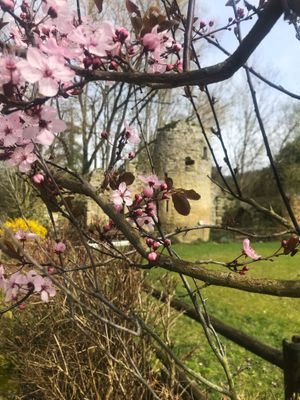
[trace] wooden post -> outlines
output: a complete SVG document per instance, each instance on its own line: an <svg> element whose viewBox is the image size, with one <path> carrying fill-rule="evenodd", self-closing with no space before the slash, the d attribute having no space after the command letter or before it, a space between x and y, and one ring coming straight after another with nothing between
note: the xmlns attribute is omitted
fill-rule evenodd
<svg viewBox="0 0 300 400"><path fill-rule="evenodd" d="M296 400L300 399L300 336L293 336L291 342L285 339L283 341L283 356L284 378L285 400Z"/></svg>

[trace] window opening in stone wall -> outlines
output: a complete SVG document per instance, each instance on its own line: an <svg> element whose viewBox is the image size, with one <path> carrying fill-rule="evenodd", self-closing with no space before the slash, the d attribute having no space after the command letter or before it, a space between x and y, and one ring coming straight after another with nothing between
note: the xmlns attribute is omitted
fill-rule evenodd
<svg viewBox="0 0 300 400"><path fill-rule="evenodd" d="M203 152L202 159L207 160L208 158L208 150L206 146L203 147Z"/></svg>
<svg viewBox="0 0 300 400"><path fill-rule="evenodd" d="M195 164L195 162L192 158L191 160L191 157L187 156L185 159L185 165L187 166L191 166Z"/></svg>

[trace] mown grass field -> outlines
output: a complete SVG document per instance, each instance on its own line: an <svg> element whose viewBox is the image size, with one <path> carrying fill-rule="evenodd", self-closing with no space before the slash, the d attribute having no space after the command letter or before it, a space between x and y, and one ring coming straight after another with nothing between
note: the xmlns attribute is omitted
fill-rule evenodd
<svg viewBox="0 0 300 400"><path fill-rule="evenodd" d="M254 336L265 343L280 349L283 338L290 339L292 335L300 335L300 299L291 299L244 292L228 288L215 286L204 289L203 293L209 313L234 327ZM243 400L278 400L283 398L283 380L281 370L229 341L220 337L225 345L231 366L232 372L239 372L235 378L236 386ZM187 365L212 380L219 382L224 381L224 375L210 350L202 333L201 326L187 317L180 316L172 330L172 340L177 353L185 359ZM212 259L222 261L231 261L241 253L241 243L215 243L211 242L192 245L176 245L175 249L182 258L190 260L201 260ZM253 264L248 274L252 277L261 278L288 279L300 279L300 253L293 256L285 256L274 258L273 262L261 262ZM273 254L279 247L279 242L254 243L255 250L262 256ZM149 273L149 280L157 284L160 278L165 275L165 271L155 269ZM177 282L176 291L178 296L186 296L182 298L188 302L181 279L176 277ZM210 393L209 398L214 399L220 399L218 395ZM211 268L221 268L213 266Z"/></svg>

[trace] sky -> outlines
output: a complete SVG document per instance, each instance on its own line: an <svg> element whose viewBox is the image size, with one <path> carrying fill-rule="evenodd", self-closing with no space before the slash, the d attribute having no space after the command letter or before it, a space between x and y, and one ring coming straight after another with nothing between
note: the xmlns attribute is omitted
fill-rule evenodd
<svg viewBox="0 0 300 400"><path fill-rule="evenodd" d="M281 17L269 34L258 47L251 58L249 64L262 74L272 79L276 83L285 87L289 90L300 94L300 41L296 38L294 26L290 25ZM214 19L216 27L222 26L226 24L229 16L232 16L232 8L223 6L227 0L197 0L195 15L204 20ZM232 31L218 35L221 44L228 50L232 52L237 46L237 41ZM217 51L209 54L207 61L207 65L214 62L224 60L225 56ZM253 22L244 23L243 29L244 33L252 26ZM243 2L239 1L238 6L243 6ZM252 4L257 3L252 0Z"/></svg>
<svg viewBox="0 0 300 400"><path fill-rule="evenodd" d="M252 67L260 74L276 84L282 86L292 92L300 95L300 42L296 37L295 28L281 17L271 31L257 48L248 61L248 65ZM285 95L254 79L254 86L259 99L260 109L271 110L264 116L264 121L267 126L267 131L273 153L277 151L286 132L285 124L280 122L286 109L293 110L292 104L300 102ZM244 106L233 99L234 93L249 96L249 92L246 84L244 70L239 70L232 79L220 84L212 85L213 93L222 101L226 101L230 104L239 104L238 108L234 105L232 115L227 112L225 116L229 115L229 121L238 121L244 110ZM233 16L233 11L231 7L225 7L226 0L196 0L195 16L204 21L214 20L214 28L218 28L227 24L228 18ZM227 144L231 158L234 152L239 153L239 143L241 139L241 130L242 126L235 122L228 125L222 124L223 135ZM208 46L208 51L200 52L200 58L201 66L208 66L224 60L228 57L212 46ZM216 36L223 47L231 53L238 47L238 41L232 31L224 31ZM256 167L260 168L268 163L264 150L256 160ZM219 147L218 141L214 141L214 147L218 158L223 166L223 152ZM254 20L242 24L242 33L244 37L254 23ZM262 140L259 132L255 138L256 145ZM240 0L236 6L244 7L244 1ZM256 6L258 1L254 0L247 0Z"/></svg>

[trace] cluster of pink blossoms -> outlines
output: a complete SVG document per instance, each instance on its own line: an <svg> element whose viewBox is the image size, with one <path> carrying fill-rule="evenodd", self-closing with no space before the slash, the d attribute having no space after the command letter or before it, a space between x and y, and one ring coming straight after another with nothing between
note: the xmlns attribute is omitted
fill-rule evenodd
<svg viewBox="0 0 300 400"><path fill-rule="evenodd" d="M167 184L155 175L150 175L148 176L140 176L139 178L145 185L140 194L132 195L125 182L121 182L118 188L112 192L111 199L117 211L124 212L125 206L128 211L127 217L137 228L147 234L153 232L158 221L156 202L162 200L170 199L168 192ZM148 256L149 261L155 261L158 256L156 251L162 244L165 248L170 245L170 240L161 240L161 242L148 237L145 241L150 249ZM106 232L108 227L106 226Z"/></svg>
<svg viewBox="0 0 300 400"><path fill-rule="evenodd" d="M49 106L26 107L26 111L11 111L10 100L15 105L16 100L19 104L31 102L36 96L36 92L47 99L56 96L67 97L80 92L80 83L75 80L74 66L87 70L93 69L122 71L128 65L134 65L137 60L141 68L152 72L181 71L180 59L176 56L176 62L172 64L172 55L179 55L181 45L175 42L166 31L159 32L157 25L148 33L136 38L131 38L129 31L122 27L116 27L109 21L94 21L89 16L79 20L77 14L69 10L67 0L45 0L40 2L40 7L35 1L35 10L33 11L29 2L24 0L20 5L12 0L0 0L0 6L5 13L4 18L9 23L5 28L7 49L0 54L0 91L8 98L0 116L0 156L10 166L18 166L21 172L28 172L37 158L35 150L36 143L48 146L53 142L55 135L66 129L65 123L57 118L55 110ZM16 20L23 22L16 25ZM144 58L144 64L139 62ZM129 136L133 140L133 135Z"/></svg>
<svg viewBox="0 0 300 400"><path fill-rule="evenodd" d="M40 295L42 302L48 302L50 298L56 296L56 290L50 278L42 275L33 270L27 272L23 272L23 268L7 277L3 265L0 265L0 291L2 291L4 295L4 301L8 303L11 302L22 302L22 299L26 299L30 295ZM17 240L24 242L37 239L39 235L28 231L18 230L14 235ZM57 254L63 254L66 249L66 245L61 241L56 241L53 247L53 252ZM54 266L49 266L47 271L49 275L53 274L55 270ZM25 305L21 303L21 309Z"/></svg>
<svg viewBox="0 0 300 400"><path fill-rule="evenodd" d="M56 290L52 283L50 279L42 276L35 271L31 270L25 274L21 272L14 273L8 278L5 277L4 268L1 264L0 269L0 288L4 293L5 298L5 302L15 302L25 297L30 294L38 294L41 296L41 300L45 302L49 302L49 297L54 297L56 293Z"/></svg>
<svg viewBox="0 0 300 400"><path fill-rule="evenodd" d="M65 122L58 118L54 107L46 106L36 106L26 111L19 111L6 115L0 114L0 147L2 150L1 159L6 161L6 166L17 166L21 172L27 172L31 169L31 165L38 159L35 153L35 145L40 144L47 146L51 145L55 137L55 135L65 130L66 126Z"/></svg>

